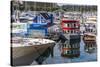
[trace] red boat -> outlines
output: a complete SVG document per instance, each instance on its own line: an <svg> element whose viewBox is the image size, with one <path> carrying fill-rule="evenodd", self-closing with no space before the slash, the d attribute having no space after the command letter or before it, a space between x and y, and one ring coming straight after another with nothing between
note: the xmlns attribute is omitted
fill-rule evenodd
<svg viewBox="0 0 100 67"><path fill-rule="evenodd" d="M61 22L61 26L63 31L64 36L68 39L73 39L80 38L80 25L79 20L75 20L75 19L71 17L72 18L67 17L63 17Z"/></svg>
<svg viewBox="0 0 100 67"><path fill-rule="evenodd" d="M65 36L67 40L68 41L65 41L64 45L63 43L62 51L61 55L65 57L79 57L80 55L80 43L79 45L80 41L80 24L79 20L75 19L74 16L70 16L66 15L65 17L65 14L61 21L61 25L64 37Z"/></svg>

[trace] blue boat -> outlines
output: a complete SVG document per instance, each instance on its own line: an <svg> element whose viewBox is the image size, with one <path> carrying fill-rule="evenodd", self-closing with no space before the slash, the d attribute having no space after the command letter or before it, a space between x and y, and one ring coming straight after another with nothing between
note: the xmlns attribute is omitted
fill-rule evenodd
<svg viewBox="0 0 100 67"><path fill-rule="evenodd" d="M28 30L29 35L31 35L33 37L46 37L44 36L48 35L48 28L38 25L34 24L36 25L33 24L30 24Z"/></svg>
<svg viewBox="0 0 100 67"><path fill-rule="evenodd" d="M28 32L31 37L44 37L48 35L48 28L52 23L53 25L53 15L51 13L50 15L46 13L39 13L34 19L32 24L29 24Z"/></svg>

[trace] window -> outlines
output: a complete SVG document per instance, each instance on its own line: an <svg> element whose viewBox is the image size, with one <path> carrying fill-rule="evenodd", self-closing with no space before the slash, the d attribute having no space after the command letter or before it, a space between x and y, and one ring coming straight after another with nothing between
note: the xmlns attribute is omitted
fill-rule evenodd
<svg viewBox="0 0 100 67"><path fill-rule="evenodd" d="M71 27L69 26L71 25L67 24L68 27Z"/></svg>
<svg viewBox="0 0 100 67"><path fill-rule="evenodd" d="M64 30L64 33L66 33L66 30Z"/></svg>
<svg viewBox="0 0 100 67"><path fill-rule="evenodd" d="M71 33L73 33L73 30L71 30Z"/></svg>
<svg viewBox="0 0 100 67"><path fill-rule="evenodd" d="M67 55L67 50L65 51L66 53Z"/></svg>
<svg viewBox="0 0 100 67"><path fill-rule="evenodd" d="M67 55L68 54L71 52L67 51Z"/></svg>
<svg viewBox="0 0 100 67"><path fill-rule="evenodd" d="M69 33L71 31L68 30L67 32Z"/></svg>
<svg viewBox="0 0 100 67"><path fill-rule="evenodd" d="M75 29L76 25L74 22L74 27Z"/></svg>
<svg viewBox="0 0 100 67"><path fill-rule="evenodd" d="M69 27L67 25L69 24L65 24L65 27Z"/></svg>
<svg viewBox="0 0 100 67"><path fill-rule="evenodd" d="M76 30L74 30L74 33L76 33Z"/></svg>

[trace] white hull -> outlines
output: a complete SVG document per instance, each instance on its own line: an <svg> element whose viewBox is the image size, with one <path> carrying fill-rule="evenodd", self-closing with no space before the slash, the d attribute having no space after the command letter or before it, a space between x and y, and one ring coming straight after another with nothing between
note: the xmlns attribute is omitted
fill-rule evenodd
<svg viewBox="0 0 100 67"><path fill-rule="evenodd" d="M28 45L25 45L23 44L22 45L21 44L19 45L19 44L16 44L17 46L13 46L11 47L11 55L12 57L11 57L11 62L12 64L11 64L12 66L19 66L19 65L29 65L44 52L45 52L46 49L48 49L49 47L53 47L54 44L56 44L53 42L52 43L46 43L46 44L36 45L36 44L34 44L33 45L31 44L31 45L28 44ZM13 45L13 44L12 45ZM14 44L15 45L15 44ZM23 45L24 45L24 46Z"/></svg>

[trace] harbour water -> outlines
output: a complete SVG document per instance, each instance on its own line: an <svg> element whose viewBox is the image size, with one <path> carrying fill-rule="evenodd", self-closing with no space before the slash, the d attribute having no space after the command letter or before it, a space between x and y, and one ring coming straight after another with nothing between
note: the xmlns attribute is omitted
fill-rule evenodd
<svg viewBox="0 0 100 67"><path fill-rule="evenodd" d="M52 57L51 58L50 51L48 48L45 52L46 53L42 53L44 54L42 55L38 58L37 59L39 60L34 60L32 64L32 65L36 65L40 63L41 64L53 64L66 63L80 62L94 61L98 60L97 59L97 49L90 49L91 52L86 51L85 47L86 45L82 39L82 37L79 44L80 44L80 56L78 57L74 57L70 58L61 56L61 48L59 43L56 43L55 47L54 45L54 51L53 49L54 56ZM94 45L96 45L95 43ZM88 48L87 47L87 49L88 49Z"/></svg>

